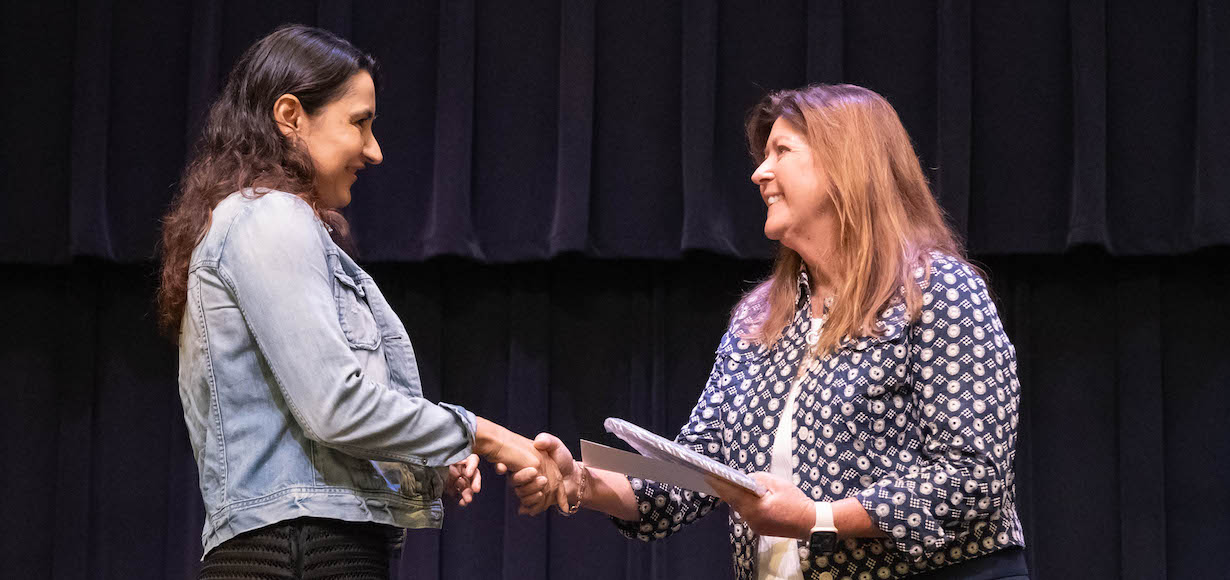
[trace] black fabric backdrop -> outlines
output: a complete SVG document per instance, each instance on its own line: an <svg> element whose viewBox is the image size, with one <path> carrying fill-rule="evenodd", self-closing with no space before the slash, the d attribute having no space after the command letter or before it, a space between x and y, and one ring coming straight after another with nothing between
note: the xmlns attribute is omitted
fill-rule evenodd
<svg viewBox="0 0 1230 580"><path fill-rule="evenodd" d="M1173 3L1079 0L1023 3L925 2L473 2L123 2L55 0L4 4L0 12L1 190L6 208L0 215L0 297L10 307L0 345L0 367L9 372L0 417L0 578L184 578L195 572L203 513L175 386L175 350L152 331L153 241L197 124L233 60L250 42L284 21L316 24L338 31L376 55L386 72L376 128L387 162L363 174L349 212L366 263L413 334L429 396L462 404L529 435L548 428L572 444L580 437L602 440L601 418L620 415L672 435L685 419L705 378L729 307L767 268L768 245L741 135L742 114L764 90L818 81L852 81L878 90L898 107L947 212L989 270L1021 362L1024 401L1018 487L1035 578L1194 578L1225 574L1220 551L1230 538L1230 444L1224 348L1230 231L1230 113L1227 108L1230 6L1213 0ZM722 578L731 576L724 517L715 514L684 534L650 546L623 540L600 516L521 518L501 481L489 473L484 494L467 510L450 509L442 532L414 532L398 565L400 578Z"/></svg>

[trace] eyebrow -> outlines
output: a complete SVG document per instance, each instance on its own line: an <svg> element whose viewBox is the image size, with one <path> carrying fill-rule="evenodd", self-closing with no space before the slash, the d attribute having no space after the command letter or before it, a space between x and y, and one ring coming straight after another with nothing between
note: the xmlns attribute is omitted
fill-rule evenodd
<svg viewBox="0 0 1230 580"><path fill-rule="evenodd" d="M762 154L764 157L768 157L768 153L774 143L780 144L780 137L769 137L766 141Z"/></svg>
<svg viewBox="0 0 1230 580"><path fill-rule="evenodd" d="M369 109L365 109L360 111L358 116L355 120L374 120L376 117L375 112Z"/></svg>

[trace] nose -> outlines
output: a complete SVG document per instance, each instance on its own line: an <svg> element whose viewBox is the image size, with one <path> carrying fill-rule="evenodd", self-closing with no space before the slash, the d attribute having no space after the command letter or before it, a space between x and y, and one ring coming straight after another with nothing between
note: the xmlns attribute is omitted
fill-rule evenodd
<svg viewBox="0 0 1230 580"><path fill-rule="evenodd" d="M770 159L766 158L757 168L753 173L751 177L751 180L758 185L763 186L768 183L774 178L773 167Z"/></svg>
<svg viewBox="0 0 1230 580"><path fill-rule="evenodd" d="M363 154L367 163L371 165L379 165L383 159L382 152L377 140L373 134L363 148Z"/></svg>

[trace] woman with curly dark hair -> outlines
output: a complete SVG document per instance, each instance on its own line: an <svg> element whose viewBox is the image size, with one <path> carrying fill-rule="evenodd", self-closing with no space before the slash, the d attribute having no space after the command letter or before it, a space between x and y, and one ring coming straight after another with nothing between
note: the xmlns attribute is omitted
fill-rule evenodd
<svg viewBox="0 0 1230 580"><path fill-rule="evenodd" d="M284 26L256 42L239 58L209 115L173 206L165 219L161 252L160 323L179 345L179 388L206 509L202 578L312 578L343 574L348 578L387 578L390 546L400 541L401 529L441 526L441 495L448 491L464 506L479 489L478 456L516 468L536 467L547 472L553 490L559 469L527 440L459 406L425 400L409 335L370 276L348 255L348 226L337 210L349 204L357 172L383 159L372 129L378 71L374 59L330 32L303 26Z"/></svg>

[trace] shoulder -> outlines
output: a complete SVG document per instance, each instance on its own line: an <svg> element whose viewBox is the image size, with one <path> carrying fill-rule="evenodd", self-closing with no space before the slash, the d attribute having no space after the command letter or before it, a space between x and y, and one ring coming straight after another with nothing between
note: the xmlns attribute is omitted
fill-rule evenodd
<svg viewBox="0 0 1230 580"><path fill-rule="evenodd" d="M264 236L299 235L309 234L316 235L324 228L312 207L300 197L293 194L274 190L263 193L253 193L250 189L232 195L221 202L215 210L215 217L230 223L219 223L232 235L239 233L256 234Z"/></svg>
<svg viewBox="0 0 1230 580"><path fill-rule="evenodd" d="M769 300L772 281L766 281L759 284L744 295L732 310L728 326L715 353L719 355L744 355L765 351L763 347L749 338L758 332L768 317L770 307Z"/></svg>
<svg viewBox="0 0 1230 580"><path fill-rule="evenodd" d="M735 334L747 334L753 332L762 324L769 314L770 305L769 300L772 281L766 281L759 284L743 296L732 311L728 331Z"/></svg>
<svg viewBox="0 0 1230 580"><path fill-rule="evenodd" d="M312 207L300 197L289 193L278 191L255 193L249 189L232 195L219 203L214 212L214 225L210 228L220 230L219 255L236 254L236 246L242 246L242 254L254 260L266 255L284 258L287 248L309 251L322 249L327 233Z"/></svg>
<svg viewBox="0 0 1230 580"><path fill-rule="evenodd" d="M979 270L961 258L933 252L925 277L915 270L915 277L922 290L920 315L917 324L918 328L943 329L953 338L962 332L961 328L979 328L979 334L1001 331L997 307Z"/></svg>
<svg viewBox="0 0 1230 580"><path fill-rule="evenodd" d="M297 195L275 190L256 194L249 189L232 195L218 205L217 212L225 212L234 216L232 227L258 227L305 228L314 230L321 226L315 212L309 204Z"/></svg>
<svg viewBox="0 0 1230 580"><path fill-rule="evenodd" d="M926 294L934 295L938 293L948 296L957 295L977 295L984 298L987 294L987 285L980 272L965 260L959 257L934 251L929 254L927 267L917 266L913 272L914 279L924 293L924 308L930 303Z"/></svg>

